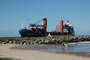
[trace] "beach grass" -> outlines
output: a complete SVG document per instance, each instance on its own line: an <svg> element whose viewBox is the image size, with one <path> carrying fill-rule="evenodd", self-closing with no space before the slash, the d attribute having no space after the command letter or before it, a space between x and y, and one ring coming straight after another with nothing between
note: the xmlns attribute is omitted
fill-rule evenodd
<svg viewBox="0 0 90 60"><path fill-rule="evenodd" d="M2 57L4 58L0 58L0 60L18 60L20 59L8 58Z"/></svg>
<svg viewBox="0 0 90 60"><path fill-rule="evenodd" d="M16 59L8 58L0 58L0 60L14 60Z"/></svg>

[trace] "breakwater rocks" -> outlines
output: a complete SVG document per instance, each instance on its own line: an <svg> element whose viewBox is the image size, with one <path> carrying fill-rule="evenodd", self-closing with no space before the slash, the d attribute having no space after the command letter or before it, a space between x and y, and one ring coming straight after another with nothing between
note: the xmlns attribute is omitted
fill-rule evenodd
<svg viewBox="0 0 90 60"><path fill-rule="evenodd" d="M59 36L45 37L27 37L23 38L19 37L0 37L0 44L5 44L9 43L14 44L60 44L64 42L66 43L75 42L89 41L90 41L90 35L86 35L76 36L65 35L67 36Z"/></svg>

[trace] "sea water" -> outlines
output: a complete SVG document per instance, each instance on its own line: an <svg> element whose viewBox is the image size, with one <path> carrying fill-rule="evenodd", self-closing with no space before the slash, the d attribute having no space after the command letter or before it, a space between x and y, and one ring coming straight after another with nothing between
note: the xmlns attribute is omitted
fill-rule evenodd
<svg viewBox="0 0 90 60"><path fill-rule="evenodd" d="M80 42L76 43L69 43L68 42L67 47L60 45L61 44L55 45L36 45L34 46L35 45L30 45L29 47L35 50L43 50L54 51L59 52L63 51L64 52L90 52L90 42Z"/></svg>

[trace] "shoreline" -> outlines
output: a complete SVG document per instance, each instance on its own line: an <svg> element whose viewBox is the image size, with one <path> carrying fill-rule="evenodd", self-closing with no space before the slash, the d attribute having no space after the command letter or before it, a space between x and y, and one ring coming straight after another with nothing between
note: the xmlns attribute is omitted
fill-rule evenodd
<svg viewBox="0 0 90 60"><path fill-rule="evenodd" d="M20 45L6 44L2 44L4 45L0 45L0 55L2 55L2 57L14 58L22 60L68 60L66 59L71 60L90 60L90 58L84 57L79 56L70 54L62 53L58 54L54 52L48 51L42 50L44 51L38 50L27 49L23 47L23 49L10 49L11 47L20 46Z"/></svg>
<svg viewBox="0 0 90 60"><path fill-rule="evenodd" d="M15 46L10 48L10 49L21 50L26 50L37 51L49 53L58 54L59 54L72 55L82 57L90 58L90 53L84 52L62 52L64 51L58 52L47 50L37 50L30 48L26 48L24 47L25 45L23 47L21 46Z"/></svg>

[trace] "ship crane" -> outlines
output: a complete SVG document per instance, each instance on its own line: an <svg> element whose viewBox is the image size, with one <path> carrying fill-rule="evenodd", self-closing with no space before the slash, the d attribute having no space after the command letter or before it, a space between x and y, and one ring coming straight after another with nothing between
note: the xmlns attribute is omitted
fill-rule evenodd
<svg viewBox="0 0 90 60"><path fill-rule="evenodd" d="M31 24L30 25L30 31L34 33L45 33L46 32L47 20L45 17L43 20L43 25L37 25L38 22L39 24L42 20L35 22L37 23Z"/></svg>

